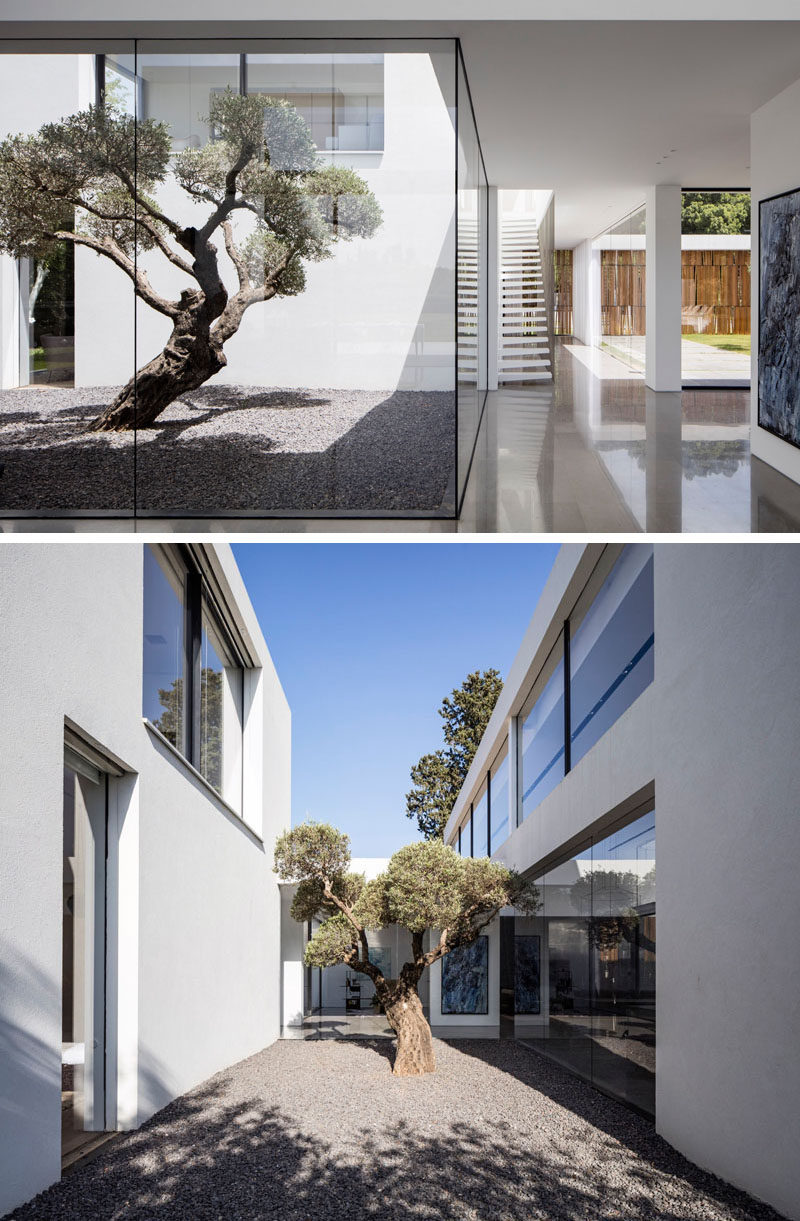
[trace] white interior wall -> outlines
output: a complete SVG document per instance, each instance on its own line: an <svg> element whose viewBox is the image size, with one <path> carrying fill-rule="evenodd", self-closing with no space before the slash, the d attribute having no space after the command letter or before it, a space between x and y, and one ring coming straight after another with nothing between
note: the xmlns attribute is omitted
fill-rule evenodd
<svg viewBox="0 0 800 1221"><path fill-rule="evenodd" d="M0 719L4 741L14 743L0 770L0 807L3 811L0 868L0 1215L60 1177L62 878L62 777L65 716L123 762L130 772L112 784L111 823L118 857L108 866L111 921L117 925L117 980L109 979L109 1013L117 1013L120 1127L140 1122L170 1098L276 1038L279 1025L279 898L270 845L289 821L290 729L288 708L251 609L241 609L263 665L264 703L262 760L266 842L264 846L143 726L141 712L142 554L138 545L30 545L4 547L0 556L0 617L2 621ZM241 579L227 550L222 565L241 604Z"/></svg>
<svg viewBox="0 0 800 1221"><path fill-rule="evenodd" d="M599 340L601 328L600 317L600 250L595 248L591 239L587 239L573 249L573 332L576 339L588 346L594 346Z"/></svg>
<svg viewBox="0 0 800 1221"><path fill-rule="evenodd" d="M452 333L454 253L453 227L455 146L452 119L441 91L436 69L446 81L453 50L436 53L436 65L429 54L397 54L385 56L385 152L354 155L337 163L354 166L375 193L385 216L375 237L339 244L332 259L307 266L307 288L300 296L262 303L249 310L238 333L225 345L229 363L213 382L257 386L378 389L452 389L454 368ZM133 362L132 287L123 272L89 252L80 252L76 268L76 384L83 386L119 385L131 375ZM137 310L137 364L156 356L169 335L170 321L139 302ZM141 259L157 291L177 297L187 280L158 253L150 253ZM172 180L157 192L167 212L189 221L207 215L207 208L193 205ZM229 289L235 289L235 275L223 252L220 261Z"/></svg>
<svg viewBox="0 0 800 1221"><path fill-rule="evenodd" d="M791 545L717 545L656 547L655 584L657 707L656 829L658 886L657 1128L665 1138L694 1161L765 1200L790 1218L800 1217L800 1164L797 1157L797 1100L800 1095L800 1062L796 1050L797 1002L800 991L798 860L800 856L800 756L796 747L800 736L800 654L796 647L796 609L800 595L800 551Z"/></svg>
<svg viewBox="0 0 800 1221"><path fill-rule="evenodd" d="M754 112L751 117L751 189L752 211L751 229L753 254L751 284L751 304L753 335L757 335L759 312L759 201L800 186L800 175L797 168L800 157L800 79ZM751 398L751 452L796 482L800 482L800 449L758 426L758 369L757 346L754 342L752 351Z"/></svg>

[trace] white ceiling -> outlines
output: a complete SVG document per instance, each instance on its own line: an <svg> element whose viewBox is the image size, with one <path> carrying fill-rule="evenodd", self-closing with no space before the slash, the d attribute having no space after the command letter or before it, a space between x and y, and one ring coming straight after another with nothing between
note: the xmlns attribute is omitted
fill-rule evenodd
<svg viewBox="0 0 800 1221"><path fill-rule="evenodd" d="M749 186L749 119L751 112L800 77L800 22L577 22L479 23L461 28L460 35L490 183L507 188L553 188L556 193L556 243L567 248L599 232L643 200L647 185L674 181L688 187Z"/></svg>

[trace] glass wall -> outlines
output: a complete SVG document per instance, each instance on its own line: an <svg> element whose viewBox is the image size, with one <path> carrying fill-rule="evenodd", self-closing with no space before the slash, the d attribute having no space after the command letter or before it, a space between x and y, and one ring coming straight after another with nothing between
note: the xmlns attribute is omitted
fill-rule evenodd
<svg viewBox="0 0 800 1221"><path fill-rule="evenodd" d="M457 287L457 414L458 426L456 468L457 472L456 488L459 505L463 496L486 398L488 355L487 343L488 265L488 184L463 62L459 49L457 68Z"/></svg>
<svg viewBox="0 0 800 1221"><path fill-rule="evenodd" d="M571 617L570 670L571 767L576 764L652 681L654 670L653 554L651 548L627 547L584 614L579 611Z"/></svg>
<svg viewBox="0 0 800 1221"><path fill-rule="evenodd" d="M646 234L646 209L642 205L593 240L593 248L599 252L601 288L601 347L628 368L644 373L645 358L646 306L645 294Z"/></svg>
<svg viewBox="0 0 800 1221"><path fill-rule="evenodd" d="M0 184L0 231L4 236L0 294L18 313L20 344L4 347L0 372L0 513L40 515L75 512L148 515L356 515L453 517L465 483L486 390L486 181L464 72L454 40L365 42L261 40L90 44L64 55L3 54L0 141L8 140ZM63 120L76 115L89 132L93 174L77 207L66 180L52 188L58 230L50 234L51 216L30 209L38 166L78 156ZM225 178L246 146L249 151L236 175L233 210L223 200ZM116 194L115 216L95 196L111 183ZM109 138L126 156L105 164Z"/></svg>
<svg viewBox="0 0 800 1221"><path fill-rule="evenodd" d="M516 917L515 935L541 939L541 1011L536 1015L516 1007L515 1032L542 1052L614 1096L652 1116L655 1108L655 985L656 924L655 869L655 815L652 810L613 834L587 844L537 879L541 905L536 917ZM539 963L528 954L519 993L524 994Z"/></svg>
<svg viewBox="0 0 800 1221"><path fill-rule="evenodd" d="M509 835L510 799L508 740L507 738L490 770L489 784L490 790L490 817L491 835L490 856Z"/></svg>
<svg viewBox="0 0 800 1221"><path fill-rule="evenodd" d="M682 191L682 377L685 384L693 386L747 386L750 382L751 319L750 314L751 252L750 247L750 191ZM704 445L727 446L730 451L731 443L707 438Z"/></svg>
<svg viewBox="0 0 800 1221"><path fill-rule="evenodd" d="M624 713L654 679L654 612L653 547L643 543L605 552L592 573L516 718L517 750L514 761L519 791L513 809L508 738L502 744L472 810L474 855L484 855L487 781L490 854L494 853L519 823L525 820ZM469 852L462 831L460 852ZM565 682L569 692L569 712L565 706ZM458 846L455 834L450 843ZM565 650L565 633L570 645Z"/></svg>
<svg viewBox="0 0 800 1221"><path fill-rule="evenodd" d="M565 775L563 639L562 635L537 679L519 718L519 735L521 798L520 820L524 821L542 800L555 788Z"/></svg>
<svg viewBox="0 0 800 1221"><path fill-rule="evenodd" d="M484 857L488 855L489 849L488 801L488 785L485 781L473 806L472 823L472 856L477 857Z"/></svg>
<svg viewBox="0 0 800 1221"><path fill-rule="evenodd" d="M131 275L94 251L108 235L111 223L74 208L75 174L84 175L103 139L99 123L88 118L88 107L95 102L95 52L111 50L106 45L65 43L61 54L14 53L14 42L8 41L0 54L0 295L2 306L2 341L0 355L0 516L84 514L132 515L134 504L134 435L94 434L91 425L117 387L133 375L133 300ZM121 116L115 128L118 165L135 173L135 123ZM131 269L134 215L130 194L125 207L129 221L120 225L114 254ZM125 340L118 348L112 377L101 374L103 333L116 331ZM83 165L77 164L76 142L59 122L80 112L86 124ZM102 190L102 174L89 172L88 192ZM115 52L133 57L134 44L117 41ZM49 187L46 193L36 189L44 175Z"/></svg>

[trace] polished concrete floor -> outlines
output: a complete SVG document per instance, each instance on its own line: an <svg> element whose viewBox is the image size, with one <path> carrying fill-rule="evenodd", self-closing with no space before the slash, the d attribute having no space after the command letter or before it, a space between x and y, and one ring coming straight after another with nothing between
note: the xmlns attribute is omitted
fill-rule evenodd
<svg viewBox="0 0 800 1221"><path fill-rule="evenodd" d="M646 388L642 379L606 353L568 341L556 345L554 381L524 388L504 389L490 394L459 523L459 531L497 532L616 533L796 531L800 528L800 488L749 454L749 389L694 388L677 393L656 393Z"/></svg>
<svg viewBox="0 0 800 1221"><path fill-rule="evenodd" d="M459 520L374 518L160 519L121 520L65 518L53 521L22 519L0 521L0 533L87 531L153 533L319 533L342 532L397 533L568 533L800 532L800 487L749 454L749 389L692 388L681 393L657 393L646 389L642 377L605 352L565 339L556 343L554 381L490 393L481 421Z"/></svg>

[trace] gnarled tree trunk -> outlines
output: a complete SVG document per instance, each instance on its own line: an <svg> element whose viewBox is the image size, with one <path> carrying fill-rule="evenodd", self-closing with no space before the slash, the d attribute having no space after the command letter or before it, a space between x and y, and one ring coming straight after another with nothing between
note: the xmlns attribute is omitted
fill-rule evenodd
<svg viewBox="0 0 800 1221"><path fill-rule="evenodd" d="M123 431L149 427L169 405L183 394L197 389L224 367L227 362L221 345L211 337L208 324L187 311L175 324L172 334L163 351L141 369L128 382L113 401L89 426L89 431Z"/></svg>
<svg viewBox="0 0 800 1221"><path fill-rule="evenodd" d="M393 1073L399 1076L411 1076L434 1072L436 1067L430 1026L424 1015L421 1002L416 987L401 980L387 980L383 986L376 985L377 994L384 1007L388 1022L396 1034L397 1044Z"/></svg>

